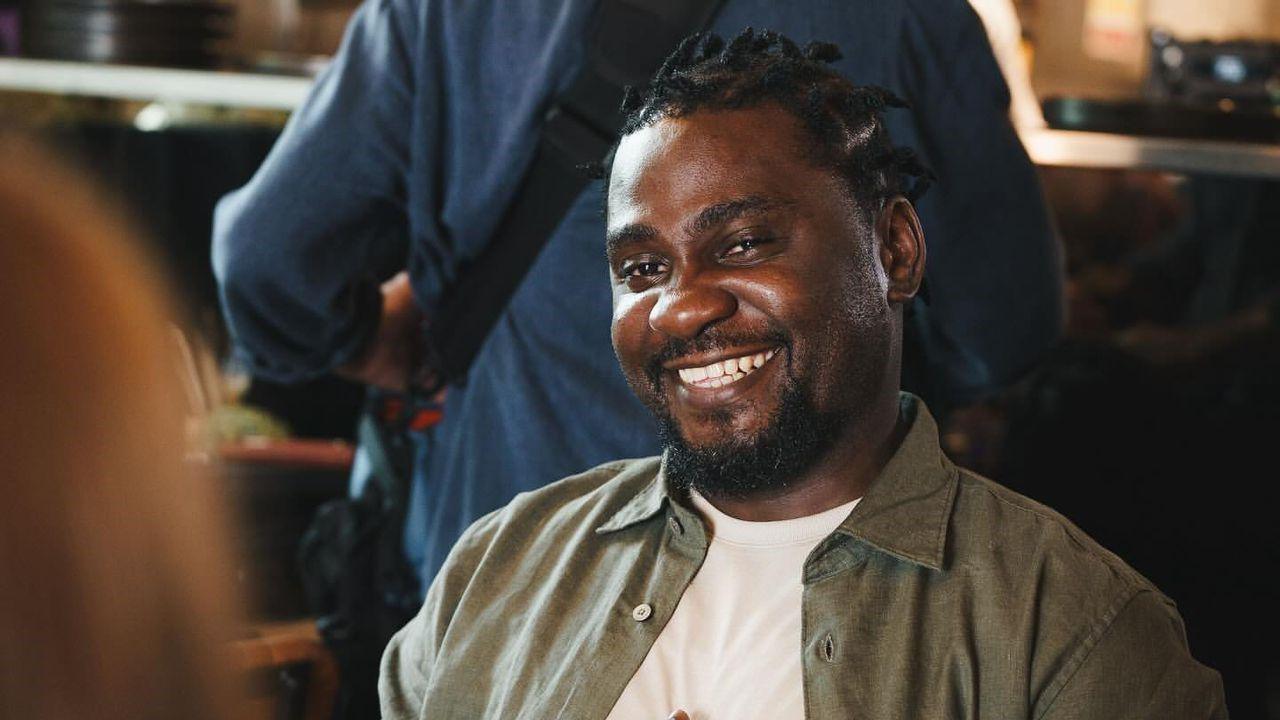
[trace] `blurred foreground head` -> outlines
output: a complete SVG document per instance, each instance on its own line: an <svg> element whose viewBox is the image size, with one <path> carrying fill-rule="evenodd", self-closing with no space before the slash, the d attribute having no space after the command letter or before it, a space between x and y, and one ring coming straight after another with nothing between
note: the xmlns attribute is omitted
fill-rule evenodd
<svg viewBox="0 0 1280 720"><path fill-rule="evenodd" d="M223 658L235 614L220 503L208 481L184 463L183 406L168 334L168 309L157 273L132 242L126 229L73 173L34 150L29 141L0 135L0 339L0 470L4 475L0 515L0 696L0 718L196 719L229 718Z"/></svg>

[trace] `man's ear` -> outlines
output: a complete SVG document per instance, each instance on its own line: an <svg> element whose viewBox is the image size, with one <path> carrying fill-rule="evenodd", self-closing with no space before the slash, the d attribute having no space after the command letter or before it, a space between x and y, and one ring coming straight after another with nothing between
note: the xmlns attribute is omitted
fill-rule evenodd
<svg viewBox="0 0 1280 720"><path fill-rule="evenodd" d="M888 278L888 291L887 298L890 303L905 304L917 294L923 280L926 257L926 247L919 219L911 203L904 197L900 195L891 198L886 202L877 220L876 232L880 242L880 258Z"/></svg>

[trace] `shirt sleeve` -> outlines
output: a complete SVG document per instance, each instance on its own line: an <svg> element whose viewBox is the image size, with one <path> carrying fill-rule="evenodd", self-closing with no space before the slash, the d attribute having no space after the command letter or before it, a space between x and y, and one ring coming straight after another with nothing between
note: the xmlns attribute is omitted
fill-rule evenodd
<svg viewBox="0 0 1280 720"><path fill-rule="evenodd" d="M417 720L421 715L442 631L440 620L443 591L441 582L437 580L428 592L422 609L408 624L393 636L383 653L378 684L382 720Z"/></svg>
<svg viewBox="0 0 1280 720"><path fill-rule="evenodd" d="M481 518L471 525L454 546L427 593L421 610L409 623L392 637L382 656L378 685L382 720L419 720L430 689L433 671L449 630L454 613L501 524L504 509L498 509Z"/></svg>
<svg viewBox="0 0 1280 720"><path fill-rule="evenodd" d="M298 381L319 375L355 356L375 329L381 305L379 282L405 265L409 237L405 208L418 17L415 4L406 0L367 0L353 16L337 56L316 82L304 104L293 115L262 167L244 188L224 198L216 209L213 236L213 264L225 315L238 351L255 373L279 381Z"/></svg>
<svg viewBox="0 0 1280 720"><path fill-rule="evenodd" d="M915 2L904 18L903 51L897 54L899 88L911 102L914 112L889 115L896 143L913 145L938 178L918 204L927 246L928 303L919 313L931 375L942 378L941 396L952 402L966 402L1011 383L1031 368L1060 337L1064 322L1062 253L1035 170L1009 118L1009 93L978 17L964 1L947 5Z"/></svg>
<svg viewBox="0 0 1280 720"><path fill-rule="evenodd" d="M1090 720L1098 718L1113 720L1157 720L1168 718L1183 720L1227 720L1222 682L1217 672L1197 662L1190 654L1181 620L1169 601L1155 592L1146 590L1138 593L1125 607L1092 647L1082 649L1082 657L1064 667L1062 678L1041 701L1045 705L1034 717L1044 720Z"/></svg>

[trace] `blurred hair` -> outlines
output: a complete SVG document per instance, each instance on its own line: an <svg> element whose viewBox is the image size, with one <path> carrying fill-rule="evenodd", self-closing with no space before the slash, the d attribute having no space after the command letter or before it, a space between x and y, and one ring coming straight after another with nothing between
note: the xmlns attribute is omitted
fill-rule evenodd
<svg viewBox="0 0 1280 720"><path fill-rule="evenodd" d="M36 150L28 139L0 136L0 398L0 586L0 718L130 720L225 720L232 718L227 670L233 621L238 617L220 498L207 477L184 461L184 413L170 336L167 297L154 267L131 240L131 233L73 172Z"/></svg>

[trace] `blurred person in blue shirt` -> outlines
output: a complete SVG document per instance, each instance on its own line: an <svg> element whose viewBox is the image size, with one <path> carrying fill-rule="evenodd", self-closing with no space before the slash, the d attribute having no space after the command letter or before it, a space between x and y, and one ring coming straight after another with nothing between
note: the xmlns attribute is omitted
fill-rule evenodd
<svg viewBox="0 0 1280 720"><path fill-rule="evenodd" d="M341 368L375 385L402 387L419 314L429 317L462 267L484 249L533 156L544 112L584 64L595 1L529 0L508 3L423 0L368 0L355 14L339 51L250 183L220 202L215 222L213 259L228 323L242 360L260 377L282 382L302 381ZM936 406L975 400L1019 378L1057 340L1061 327L1061 258L1035 172L1009 120L1009 94L979 19L964 0L913 0L899 3L727 0L709 29L731 36L746 26L770 27L799 40L833 40L847 53L835 66L856 83L882 85L908 100L919 112L894 114L887 125L899 143L916 147L938 180L917 208L930 236L929 303L915 307L909 339L915 346L906 384ZM426 588L457 537L471 522L523 492L610 459L651 455L660 449L651 417L628 390L613 355L609 339L610 292L603 254L600 186L593 183L574 203L526 275L462 383L448 387L443 423L414 437L415 472L405 529L404 550Z"/></svg>

